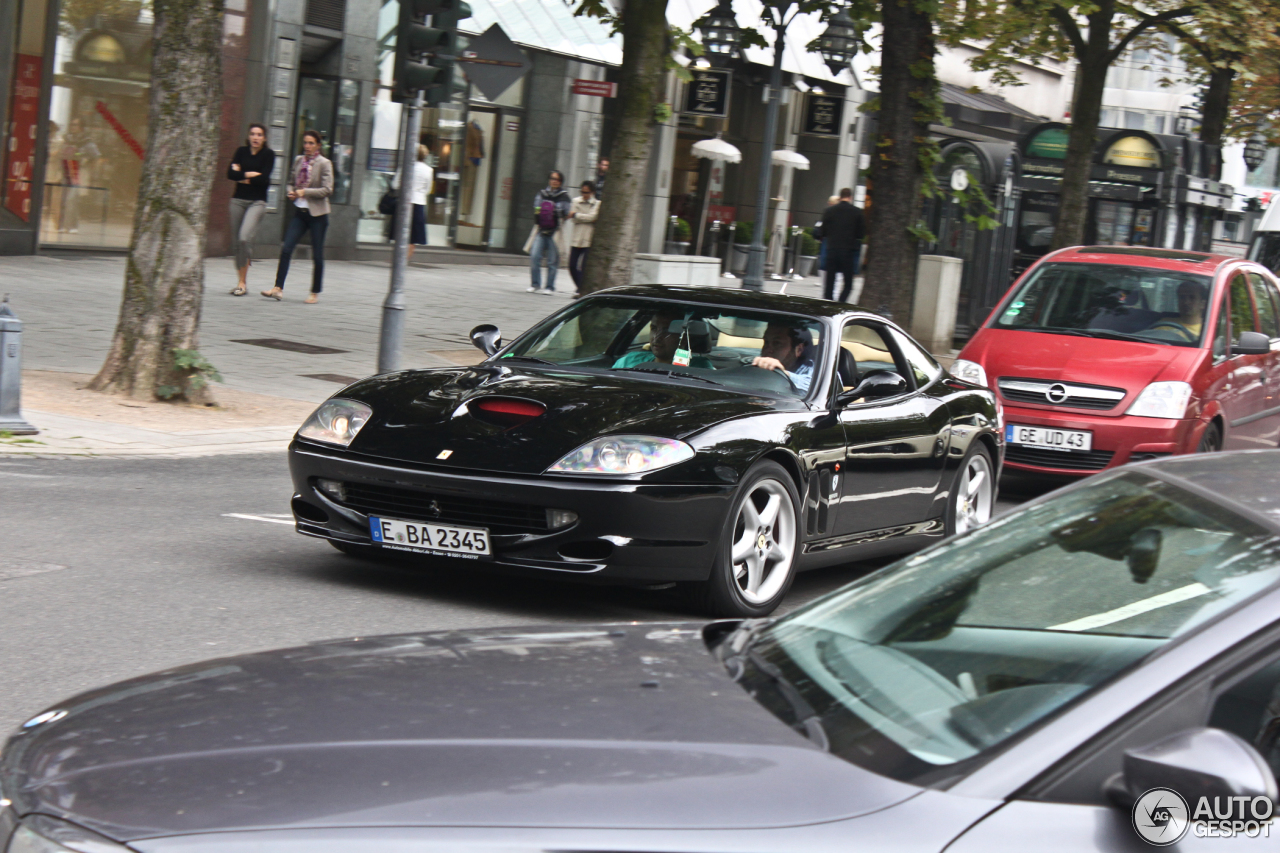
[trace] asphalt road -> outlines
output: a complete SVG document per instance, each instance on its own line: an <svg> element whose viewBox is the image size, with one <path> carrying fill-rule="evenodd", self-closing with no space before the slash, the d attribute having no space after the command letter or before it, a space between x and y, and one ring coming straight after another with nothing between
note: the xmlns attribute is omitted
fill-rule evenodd
<svg viewBox="0 0 1280 853"><path fill-rule="evenodd" d="M451 567L421 571L390 570L340 554L325 543L295 534L289 514L290 481L283 454L182 459L29 459L0 461L0 734L65 696L101 684L211 657L338 637L427 630L559 622L697 619L671 591L651 591L505 578ZM783 609L793 608L888 561L833 567L800 575ZM998 509L1005 510L1024 497L1005 493Z"/></svg>

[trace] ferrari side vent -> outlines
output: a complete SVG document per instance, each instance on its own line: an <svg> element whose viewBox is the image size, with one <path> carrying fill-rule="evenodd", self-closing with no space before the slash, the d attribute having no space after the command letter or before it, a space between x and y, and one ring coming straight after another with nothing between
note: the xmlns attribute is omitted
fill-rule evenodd
<svg viewBox="0 0 1280 853"><path fill-rule="evenodd" d="M509 429L519 426L543 414L546 407L540 403L516 398L498 397L486 397L468 404L469 411L479 419Z"/></svg>

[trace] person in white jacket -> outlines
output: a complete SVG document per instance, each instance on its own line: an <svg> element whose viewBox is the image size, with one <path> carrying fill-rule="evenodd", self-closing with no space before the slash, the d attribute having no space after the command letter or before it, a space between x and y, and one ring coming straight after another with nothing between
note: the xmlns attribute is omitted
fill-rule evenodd
<svg viewBox="0 0 1280 853"><path fill-rule="evenodd" d="M582 277L587 255L593 238L594 224L597 220L601 202L595 195L595 184L586 180L580 187L581 195L572 201L568 218L574 223L570 245L569 271L576 288L577 294L581 295Z"/></svg>
<svg viewBox="0 0 1280 853"><path fill-rule="evenodd" d="M428 244L426 230L426 209L427 199L434 182L434 169L428 164L429 150L426 145L419 144L413 169L410 190L411 212L411 223L409 244L407 248L407 259L412 260L416 246ZM400 176L398 172L393 182L393 187L400 188Z"/></svg>

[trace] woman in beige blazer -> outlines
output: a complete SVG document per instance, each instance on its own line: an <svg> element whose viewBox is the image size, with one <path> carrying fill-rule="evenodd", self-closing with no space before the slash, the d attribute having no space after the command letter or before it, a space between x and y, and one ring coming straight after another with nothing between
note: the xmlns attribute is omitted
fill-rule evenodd
<svg viewBox="0 0 1280 853"><path fill-rule="evenodd" d="M303 136L304 153L296 158L290 171L287 198L297 207L286 231L277 270L275 286L270 290L261 292L264 297L281 300L293 250L305 232L310 232L313 254L313 271L311 291L305 302L311 304L317 302L323 285L324 261L324 243L329 221L330 205L329 199L334 187L334 174L331 162L321 155L321 135L316 130L306 130Z"/></svg>

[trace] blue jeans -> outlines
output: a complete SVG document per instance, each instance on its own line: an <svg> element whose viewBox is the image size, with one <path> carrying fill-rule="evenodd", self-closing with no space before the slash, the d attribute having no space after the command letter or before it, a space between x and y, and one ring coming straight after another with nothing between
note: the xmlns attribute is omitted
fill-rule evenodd
<svg viewBox="0 0 1280 853"><path fill-rule="evenodd" d="M531 252L531 267L532 287L541 288L541 277L540 272L541 262L545 254L547 262L546 290L554 292L559 260L559 251L555 241L555 233L547 234L540 233L535 236Z"/></svg>
<svg viewBox="0 0 1280 853"><path fill-rule="evenodd" d="M287 228L282 247L277 272L275 286L282 290L288 273L293 252L305 232L310 231L313 256L313 271L311 293L318 293L322 291L324 267L324 245L329 219L328 215L312 216L309 211L297 208Z"/></svg>

